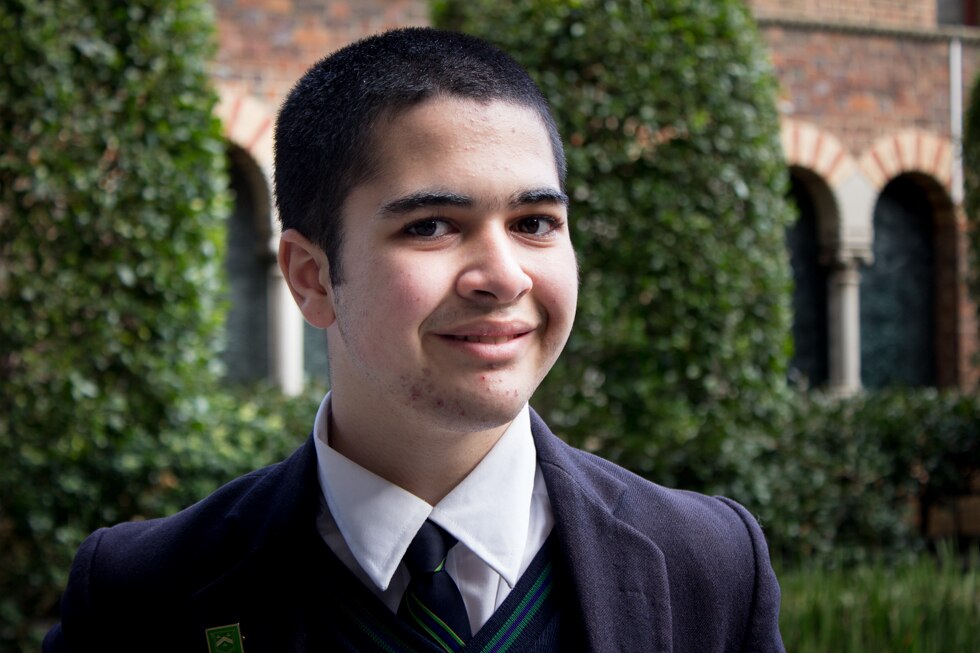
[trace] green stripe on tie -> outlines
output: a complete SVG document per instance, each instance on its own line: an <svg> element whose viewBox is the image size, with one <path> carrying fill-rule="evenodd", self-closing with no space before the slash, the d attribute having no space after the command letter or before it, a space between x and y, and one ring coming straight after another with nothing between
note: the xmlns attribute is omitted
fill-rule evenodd
<svg viewBox="0 0 980 653"><path fill-rule="evenodd" d="M420 627L426 631L441 648L448 653L454 653L454 649L437 633L430 628L418 614L413 605L414 604L421 608L425 613L442 627L445 633L449 635L463 647L464 643L449 627L430 610L413 594L411 597L411 601L408 606L409 613Z"/></svg>

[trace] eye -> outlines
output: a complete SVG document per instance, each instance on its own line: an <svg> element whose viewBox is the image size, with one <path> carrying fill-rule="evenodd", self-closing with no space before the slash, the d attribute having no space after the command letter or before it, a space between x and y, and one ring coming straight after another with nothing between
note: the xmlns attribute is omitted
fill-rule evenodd
<svg viewBox="0 0 980 653"><path fill-rule="evenodd" d="M449 223L444 219L432 218L412 222L404 228L404 233L410 236L422 238L437 238L449 233L450 227Z"/></svg>
<svg viewBox="0 0 980 653"><path fill-rule="evenodd" d="M530 216L522 218L515 223L513 229L519 233L536 236L544 236L549 234L560 226L560 221L552 217L546 216Z"/></svg>

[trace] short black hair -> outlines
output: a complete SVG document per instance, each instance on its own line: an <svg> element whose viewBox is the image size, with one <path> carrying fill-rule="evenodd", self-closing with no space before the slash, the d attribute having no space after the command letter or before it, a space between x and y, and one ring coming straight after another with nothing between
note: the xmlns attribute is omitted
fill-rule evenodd
<svg viewBox="0 0 980 653"><path fill-rule="evenodd" d="M428 28L413 27L393 30L354 42L314 64L294 86L281 107L275 129L275 192L276 204L283 229L295 229L327 253L332 285L342 283L341 246L343 237L341 214L347 195L356 186L370 179L377 169L373 139L374 128L384 117L392 117L433 97L459 97L484 102L500 100L527 107L538 115L548 131L560 183L564 191L566 165L562 142L546 99L525 70L512 58L493 45L469 35Z"/></svg>

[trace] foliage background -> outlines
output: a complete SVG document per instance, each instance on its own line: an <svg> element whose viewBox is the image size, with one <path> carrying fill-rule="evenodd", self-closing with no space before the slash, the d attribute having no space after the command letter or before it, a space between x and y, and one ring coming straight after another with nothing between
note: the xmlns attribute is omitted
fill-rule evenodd
<svg viewBox="0 0 980 653"><path fill-rule="evenodd" d="M0 419L0 544L0 648L35 649L41 618L51 618L74 551L83 536L100 525L173 511L209 487L221 460L222 475L236 468L227 430L215 430L208 395L224 312L220 305L224 218L227 208L224 147L206 67L213 51L210 5L192 0L119 2L9 0L1 3L0 133L4 143L0 161L0 343L0 393L4 403Z"/></svg>
<svg viewBox="0 0 980 653"><path fill-rule="evenodd" d="M980 550L974 549L966 563L951 546L940 547L938 558L921 558L913 563L893 565L879 561L854 568L839 567L831 570L807 565L779 573L782 595L780 625L786 650L798 653L855 652L958 653L975 650L980 620Z"/></svg>
<svg viewBox="0 0 980 653"><path fill-rule="evenodd" d="M968 105L965 112L963 141L962 146L965 197L964 202L965 214L970 228L967 230L968 246L968 264L970 287L972 295L977 304L978 315L980 315L980 223L980 170L980 75L974 80L968 99Z"/></svg>

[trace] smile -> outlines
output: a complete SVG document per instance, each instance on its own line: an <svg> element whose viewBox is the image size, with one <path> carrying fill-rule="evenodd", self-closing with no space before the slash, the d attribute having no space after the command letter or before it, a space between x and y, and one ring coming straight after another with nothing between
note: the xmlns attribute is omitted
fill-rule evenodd
<svg viewBox="0 0 980 653"><path fill-rule="evenodd" d="M538 329L538 325L525 320L515 319L514 320L478 321L462 324L443 330L438 335L450 341L489 345L504 345L519 340Z"/></svg>
<svg viewBox="0 0 980 653"><path fill-rule="evenodd" d="M472 335L454 336L450 337L455 340L487 344L502 344L510 341L524 334L516 334L518 335L496 336L476 336Z"/></svg>
<svg viewBox="0 0 980 653"><path fill-rule="evenodd" d="M536 329L523 323L518 329L487 325L479 328L466 328L463 332L438 334L445 347L456 356L463 356L463 360L496 366L510 364L519 359L528 352L529 347L533 347L533 340L529 337Z"/></svg>

